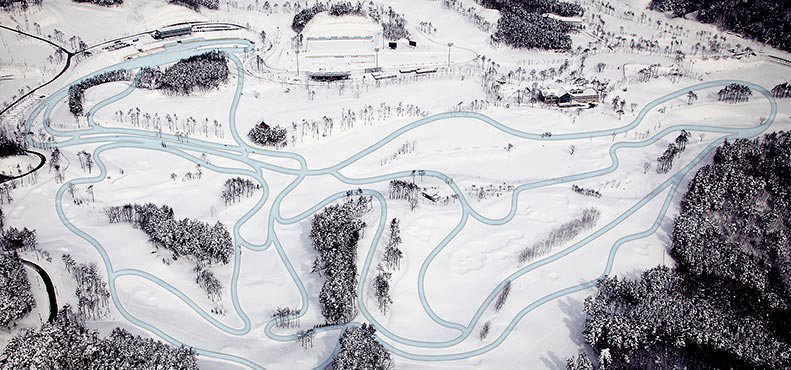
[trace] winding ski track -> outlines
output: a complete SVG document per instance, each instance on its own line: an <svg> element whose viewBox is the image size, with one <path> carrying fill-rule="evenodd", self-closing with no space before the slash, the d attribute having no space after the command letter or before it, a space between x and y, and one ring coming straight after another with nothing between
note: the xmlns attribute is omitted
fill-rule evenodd
<svg viewBox="0 0 791 370"><path fill-rule="evenodd" d="M242 248L258 251L274 248L289 274L302 302L298 316L304 315L309 308L308 294L275 231L275 224L293 224L305 219L329 204L346 196L345 191L332 195L297 215L285 218L280 212L280 205L288 194L299 186L305 178L313 176L333 176L343 183L359 188L379 204L379 217L372 243L367 250L357 289L358 296L364 297L366 278L374 262L375 250L385 229L388 209L386 199L381 193L365 186L412 175L412 170L365 178L350 178L340 173L341 170L409 131L428 124L441 124L448 119L460 117L473 119L515 137L539 141L562 141L602 137L625 132L639 125L648 112L664 103L693 91L737 83L747 85L767 99L771 111L759 126L741 128L694 125L679 125L668 127L641 141L614 143L609 150L610 164L606 168L519 185L512 193L510 211L502 218L489 218L481 214L470 204L452 178L438 171L426 170L425 175L444 181L458 197L461 207L461 215L457 224L431 252L421 265L418 278L418 294L423 309L436 324L459 332L455 338L443 341L424 341L407 338L392 332L369 313L363 298L358 303L361 316L376 327L380 342L397 356L420 361L444 361L468 358L488 352L502 344L521 319L540 306L560 297L592 287L610 273L619 247L625 243L650 236L658 229L682 181L699 162L726 139L755 137L765 131L774 121L777 111L776 101L764 87L749 82L733 80L710 81L687 87L658 98L644 106L632 123L611 129L562 134L547 137L514 129L483 114L468 112L447 112L416 120L394 131L367 148L332 166L324 168L310 168L306 159L296 153L261 149L247 144L236 130L235 118L245 79L243 64L236 54L253 49L248 40L224 39L169 45L161 52L111 66L82 77L87 78L106 71L122 68L129 69L166 64L211 49L224 51L236 67L237 75L235 94L228 113L229 125L235 144L222 144L191 138L184 140L174 135L134 129L102 127L92 119L97 111L126 97L134 90L133 86L94 105L88 113L89 128L65 131L44 125L47 132L61 139L53 145L60 147L88 144L101 144L92 153L99 174L67 181L58 190L55 203L56 212L64 226L94 247L101 257L107 271L111 297L120 314L134 325L149 331L171 344L187 346L156 326L135 317L123 305L116 289L116 279L126 276L135 276L157 285L170 292L216 329L233 336L245 335L251 331L251 320L239 302L238 286ZM69 185L93 184L105 179L107 172L102 153L121 148L129 148L164 152L189 160L217 173L252 177L261 184L263 191L256 204L233 225L232 231L235 243L230 291L234 311L241 321L240 326L229 326L219 321L200 307L188 296L164 280L139 269L115 269L105 249L96 239L73 224L64 214L62 199ZM443 318L434 311L425 292L426 274L436 256L459 234L470 218L487 225L507 224L516 214L519 194L524 191L606 175L619 168L619 150L649 146L664 136L682 130L718 133L724 135L711 143L692 160L616 218L573 245L518 269L496 286L466 323L453 322ZM652 225L643 231L619 238L610 248L606 264L599 278L553 292L527 305L511 320L504 331L490 343L466 352L436 354L412 352L402 347L446 349L467 339L486 310L506 283L545 265L558 261L600 237L662 194L664 201ZM271 199L272 206L267 218L267 240L260 244L250 243L240 235L240 228ZM68 85L45 98L33 111L26 121L26 131L43 115L45 121L57 104L67 96ZM255 369L265 369L262 365L242 357L201 348L194 348L199 355L232 362ZM263 174L264 170L295 176L290 184L278 194L272 194ZM222 157L245 165L244 169L219 166L205 162L189 152L200 152ZM251 154L290 159L299 167L284 167L251 158ZM265 336L276 341L293 341L296 335L275 333L273 320L265 326ZM343 329L346 325L318 328L317 332ZM30 145L41 147L52 143L40 143L28 135ZM315 368L328 364L329 358Z"/></svg>

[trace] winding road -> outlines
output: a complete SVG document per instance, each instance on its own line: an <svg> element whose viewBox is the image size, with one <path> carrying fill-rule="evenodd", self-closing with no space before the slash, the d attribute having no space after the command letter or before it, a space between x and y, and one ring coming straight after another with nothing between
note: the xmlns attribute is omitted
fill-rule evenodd
<svg viewBox="0 0 791 370"><path fill-rule="evenodd" d="M55 290L54 285L50 277L46 271L42 267L35 263L27 260L22 259L21 262L35 270L41 277L45 285L48 297L49 309L49 313L48 322L52 322L56 319L58 311L57 299Z"/></svg>
<svg viewBox="0 0 791 370"><path fill-rule="evenodd" d="M92 154L99 172L93 176L71 179L62 185L56 194L55 210L64 226L94 247L101 257L108 276L111 297L119 313L131 323L175 345L191 345L179 341L157 326L139 319L126 310L117 292L116 280L124 276L135 276L162 287L179 299L210 325L230 335L241 336L252 332L251 320L240 303L237 287L240 273L242 249L259 251L274 248L301 298L300 317L309 310L308 293L275 230L275 224L290 225L306 219L325 206L346 196L345 191L332 195L299 214L289 217L281 216L280 207L285 198L309 176L330 176L371 196L379 204L379 215L375 233L365 256L356 293L363 298L369 273L388 218L388 206L385 196L367 186L413 175L411 170L366 178L351 178L339 173L343 169L408 132L424 125L439 124L458 117L473 119L509 135L534 141L568 141L624 133L638 126L649 112L668 101L685 96L687 92L717 87L736 82L748 86L767 100L769 111L759 126L738 128L697 125L678 125L667 127L640 141L614 143L609 149L610 165L597 170L523 184L511 193L510 211L502 218L487 218L471 205L453 179L438 171L426 170L425 175L443 181L457 196L462 209L456 225L432 251L420 267L417 288L421 306L435 324L459 332L453 339L442 341L422 341L395 334L369 312L363 299L358 299L361 321L370 322L376 327L380 342L397 356L419 361L446 361L474 357L495 349L505 341L521 319L537 308L560 297L590 288L610 273L619 247L625 243L652 235L659 227L682 181L697 164L726 139L755 137L765 131L774 121L777 111L776 101L765 88L749 82L733 80L712 81L689 86L656 99L644 106L634 120L625 125L611 129L562 134L544 137L540 134L520 131L482 114L470 112L451 112L438 114L414 121L394 131L370 146L334 165L324 168L311 168L304 157L296 153L263 149L247 144L237 132L235 118L245 81L244 65L237 55L253 48L252 42L242 39L206 40L168 46L163 51L107 67L81 78L121 68L131 70L145 66L163 65L211 49L225 52L236 67L237 75L235 92L228 114L229 125L235 144L227 145L191 138L186 143L174 135L134 129L104 127L94 121L95 113L110 104L125 98L134 90L133 86L98 103L88 111L89 128L66 131L44 126L49 134L60 139L54 144L60 148L89 144L99 144ZM232 227L235 244L230 290L234 313L241 319L241 325L235 327L224 324L205 311L188 296L162 279L139 269L115 269L105 247L89 234L74 225L64 213L62 199L69 186L103 182L107 174L103 153L122 148L130 148L163 152L183 158L217 173L252 177L263 189L261 197ZM723 135L619 216L576 243L516 270L490 292L467 322L454 322L445 319L435 312L425 292L426 274L436 256L463 230L470 218L486 225L504 225L516 216L520 193L548 186L598 177L614 172L619 166L619 150L646 147L668 135L682 130L717 133ZM475 349L456 353L432 354L425 351L413 352L403 347L436 349L452 347L468 338L504 285L542 266L558 261L590 243L620 224L665 192L664 200L653 224L643 231L620 238L610 248L606 263L599 278L553 292L525 306L492 341ZM248 242L240 233L240 228L269 202L271 206L267 219L268 240L259 244ZM47 120L54 106L66 99L68 85L46 97L26 120L26 130L30 131L33 125ZM199 355L232 362L254 369L265 369L263 365L242 357L203 348L194 348ZM281 193L272 194L262 170L296 176ZM202 152L243 164L244 168L225 167L206 162L189 152ZM265 329L266 337L276 341L293 341L296 334L275 333L275 321L269 321ZM252 158L250 154L295 160L299 168L285 167ZM27 140L32 147L49 146L28 135ZM318 332L344 329L343 325L319 328ZM329 358L315 367L324 367Z"/></svg>

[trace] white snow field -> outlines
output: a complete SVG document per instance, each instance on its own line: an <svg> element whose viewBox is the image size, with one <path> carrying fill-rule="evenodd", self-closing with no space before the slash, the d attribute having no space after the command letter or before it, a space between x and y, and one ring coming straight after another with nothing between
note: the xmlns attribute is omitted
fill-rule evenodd
<svg viewBox="0 0 791 370"><path fill-rule="evenodd" d="M49 0L27 12L0 12L0 24L32 34L53 35L56 28L66 41L53 41L72 51L68 38L77 35L93 53L73 62L64 74L1 116L4 125L23 129L32 150L49 155L55 146L63 154L63 181L45 164L35 182L19 182L10 192L14 201L2 205L7 225L36 229L40 249L50 255L37 261L52 275L59 304L76 304L75 285L60 259L65 252L80 262L97 263L113 297L108 317L87 323L105 334L117 327L197 351L201 369L313 369L329 362L344 326L319 327L312 347L305 349L294 339L296 331L324 324L318 295L325 278L311 272L316 254L309 238L312 215L357 190L373 198L357 253L359 311L351 324L373 323L379 340L393 355L396 368L560 369L581 350L584 300L603 276L635 277L648 268L672 263L665 249L679 203L689 180L722 141L791 129L791 100L773 98L768 90L790 78L791 68L770 56L791 59L790 54L729 34L719 55L692 53L689 48L715 27L646 10L646 0L612 2L613 12L596 1L583 0L585 29L573 34L571 52L520 50L492 43L490 36L458 11L444 7L441 1L399 0L378 3L404 14L415 48L403 39L391 50L379 24L365 17L319 14L304 28L302 48L294 48L291 4L250 0L221 0L220 9L195 11L160 1L128 1L114 8ZM233 236L234 255L229 264L210 267L224 287L216 303L195 283L194 264L185 258L166 264L169 252L153 248L144 232L125 223L108 223L105 207L148 202L172 207L176 217L224 224ZM85 91L85 115L76 119L69 111L67 91L73 83L99 72L171 65L181 59L216 49L228 56L229 79L218 88L184 96L135 87L131 81L107 83ZM10 101L22 86L37 86L59 73L64 64L48 62L52 46L0 28L0 101ZM557 83L568 86L577 78L608 80L607 98L593 107L564 108L521 97L524 91ZM404 258L390 281L393 306L385 315L378 310L372 284L387 238L387 223L399 218ZM533 260L519 263L518 255L591 207L599 211L598 223ZM590 29L601 18L612 34L656 40L660 47L652 51L607 46ZM257 146L246 135L260 122L287 128L287 145L281 148ZM220 196L224 181L238 176L262 185L251 197L227 205ZM691 134L689 143L668 173L657 174L655 161L683 129ZM388 196L388 182L397 179L413 182L425 190L416 207ZM14 329L38 327L46 317L47 297L33 273L29 274L38 306ZM747 84L753 93L749 101L732 104L718 101L717 91L731 83ZM280 306L300 309L298 328L274 328L271 314ZM155 40L150 32L182 22L194 22L191 34ZM311 81L308 72L350 71L350 79L330 83ZM29 156L0 160L0 173L12 174L36 160ZM495 25L499 14L466 0L461 3ZM508 281L513 287L505 306L495 311L493 301ZM79 151L91 153L96 163L90 172L80 167ZM572 185L599 191L601 198L572 192ZM736 44L756 50L755 55L732 55ZM388 78L379 80L363 70L378 66ZM628 10L652 19L641 23L623 15ZM620 116L613 107L615 96L626 101ZM16 332L1 331L0 346ZM645 68L655 68L656 76L642 78ZM430 22L437 31L426 32L420 22ZM129 45L108 51L116 39ZM491 326L487 337L478 335L486 322ZM142 117L138 123L128 118L133 111ZM674 51L661 51L678 40ZM680 61L675 49L688 54Z"/></svg>

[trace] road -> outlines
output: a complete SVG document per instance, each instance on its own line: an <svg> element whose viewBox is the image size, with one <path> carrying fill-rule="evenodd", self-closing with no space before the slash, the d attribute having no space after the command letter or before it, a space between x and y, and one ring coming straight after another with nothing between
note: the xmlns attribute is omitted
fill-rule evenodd
<svg viewBox="0 0 791 370"><path fill-rule="evenodd" d="M511 195L511 208L505 217L494 219L481 215L471 204L453 179L438 171L427 170L425 175L444 181L460 200L461 214L457 225L431 252L421 265L418 278L418 294L422 308L436 325L457 331L458 335L451 340L427 341L404 337L392 332L369 312L363 299L357 300L363 320L351 324L319 328L317 332L337 330L365 321L375 325L381 343L396 355L416 361L447 361L474 357L495 349L505 341L520 321L533 310L560 297L590 288L609 274L619 247L625 243L652 235L663 220L680 184L693 168L726 139L756 137L769 128L776 116L777 106L770 92L761 86L748 82L736 80L711 81L686 87L656 99L644 106L634 120L622 126L610 129L544 136L515 129L483 114L470 112L447 112L416 120L394 131L367 148L332 166L313 169L299 153L263 149L247 144L236 129L235 118L245 79L244 67L236 54L254 47L248 40L204 40L187 44L173 45L158 53L123 62L94 72L81 78L120 68L130 69L167 64L188 56L214 49L225 52L236 67L237 77L233 100L228 113L229 125L235 144L229 145L191 138L186 142L174 135L136 129L104 127L94 121L96 111L126 97L134 90L133 86L98 103L88 111L89 130L69 131L45 127L48 133L61 139L55 144L61 148L89 144L100 144L92 151L98 174L69 180L57 190L54 209L65 227L95 248L107 271L111 296L119 313L130 322L174 345L186 345L155 325L137 318L125 309L116 287L117 278L128 276L142 278L167 290L213 327L231 336L246 336L252 329L251 320L240 303L238 288L242 248L259 252L273 247L289 275L302 302L298 316L303 316L310 309L307 290L276 233L276 224L287 225L305 220L325 206L346 196L346 192L340 192L325 199L298 215L284 218L280 211L283 200L309 176L330 176L373 197L380 207L379 218L374 236L366 254L360 277L368 276L388 218L387 201L381 193L367 186L412 175L411 170L367 178L348 178L340 170L365 157L408 132L421 126L449 123L451 118L466 117L516 137L537 141L573 141L624 133L638 126L649 112L671 100L686 96L687 92L738 83L747 85L767 101L769 109L765 120L757 126L739 128L683 124L667 127L640 141L613 143L609 151L611 165L592 171L519 185ZM200 165L208 171L250 177L259 183L263 191L256 204L234 223L232 232L235 243L230 290L233 307L242 324L234 327L226 325L204 310L183 292L158 277L139 269L115 269L105 247L92 236L72 223L63 211L63 197L70 185L87 185L103 181L107 174L103 153L121 148L131 148L169 153ZM714 141L696 156L616 218L578 242L517 270L501 281L481 303L474 303L478 308L466 323L448 321L434 311L425 291L426 274L436 256L462 231L470 218L487 225L503 225L512 220L518 207L520 193L552 185L563 184L610 174L619 168L619 152L624 149L646 147L682 129L689 131L721 133L722 137ZM477 348L460 352L436 354L425 351L415 352L403 348L408 346L432 349L449 348L474 336L473 331L504 285L542 266L558 261L594 241L626 220L654 199L664 194L665 198L653 224L643 231L620 238L612 245L599 277L553 292L525 306L496 338L486 344L476 343ZM267 218L267 240L260 244L250 243L241 236L240 228L269 202L273 202ZM54 105L63 103L67 92L65 87L46 98L29 116L25 127L29 131L39 115L49 115ZM242 357L204 348L194 348L199 355L229 361L255 369L265 369L263 365ZM263 175L263 170L297 176L281 193L272 194ZM218 156L243 164L245 168L225 167L206 162L190 153L204 153ZM292 159L300 168L285 167L249 157L253 153L268 157ZM265 329L266 337L276 341L294 341L295 334L276 334L274 321L269 321ZM363 296L367 281L363 277L357 287L358 296ZM31 146L42 145L32 137L27 137ZM329 359L315 366L321 368Z"/></svg>
<svg viewBox="0 0 791 370"><path fill-rule="evenodd" d="M54 285L50 277L46 271L40 266L33 262L24 259L20 261L26 265L34 269L41 277L44 282L46 289L48 297L49 303L49 313L48 322L52 322L56 319L58 311L57 299L55 290Z"/></svg>
<svg viewBox="0 0 791 370"><path fill-rule="evenodd" d="M40 169L44 165L46 161L46 157L42 154L31 150L25 150L25 152L37 156L40 160L37 166L31 170L25 173L16 176L12 176L0 175L0 184L12 180L21 178L30 174Z"/></svg>
<svg viewBox="0 0 791 370"><path fill-rule="evenodd" d="M4 29L30 37L44 42L59 50L63 51L66 55L66 62L61 71L50 80L29 91L0 111L0 116L1 116L20 102L40 89L48 85L60 77L67 71L71 64L71 60L75 53L66 49L59 45L51 41L41 37L22 31L2 25L0 25L0 28Z"/></svg>

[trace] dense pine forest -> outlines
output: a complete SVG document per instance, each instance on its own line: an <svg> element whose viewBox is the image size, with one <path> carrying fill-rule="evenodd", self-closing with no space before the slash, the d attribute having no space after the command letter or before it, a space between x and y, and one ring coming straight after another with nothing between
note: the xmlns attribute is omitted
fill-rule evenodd
<svg viewBox="0 0 791 370"><path fill-rule="evenodd" d="M36 248L36 232L25 228L21 230L11 227L0 232L0 328L8 329L14 326L16 321L24 317L30 312L36 303L31 293L31 286L18 252L31 251ZM3 229L5 222L2 210L0 210L0 229Z"/></svg>
<svg viewBox="0 0 791 370"><path fill-rule="evenodd" d="M675 16L684 16L691 13L696 14L696 19L701 22L713 24L721 28L735 32L786 51L791 51L791 7L788 1L760 0L728 0L724 1L714 0L652 0L649 6L650 9L665 12L670 12Z"/></svg>
<svg viewBox="0 0 791 370"><path fill-rule="evenodd" d="M531 48L561 50L569 50L571 46L571 40L568 34L570 27L562 22L542 15L546 13L551 13L563 16L571 16L582 15L584 11L578 4L562 2L554 0L544 0L527 2L514 0L480 0L479 4L487 8L499 10L502 17L498 20L496 32L491 36L494 41L518 48Z"/></svg>
<svg viewBox="0 0 791 370"><path fill-rule="evenodd" d="M165 205L160 207L151 203L141 205L133 204L106 208L105 212L110 223L127 222L145 232L149 237L149 241L158 248L164 248L170 251L175 259L183 256L204 264L212 264L216 263L227 264L233 253L233 247L230 234L223 224L218 222L213 226L198 220L186 218L179 220L175 218L172 208Z"/></svg>
<svg viewBox="0 0 791 370"><path fill-rule="evenodd" d="M357 314L356 301L357 297L356 288L358 280L356 260L357 260L357 248L365 223L359 218L370 209L370 198L362 196L355 200L351 198L340 204L330 205L313 217L310 234L313 246L319 253L314 264L314 271L323 274L325 280L319 295L323 315L328 324L339 324L348 322Z"/></svg>
<svg viewBox="0 0 791 370"><path fill-rule="evenodd" d="M600 282L597 293L585 300L586 321L583 337L595 354L593 362L583 355L568 362L568 369L593 369L595 363L606 369L666 369L677 368L700 369L730 368L741 369L791 369L791 159L791 132L778 132L753 140L741 139L723 144L715 153L713 163L700 169L690 183L672 232L671 254L677 264L676 268L658 267L647 271L637 280L608 278Z"/></svg>
<svg viewBox="0 0 791 370"><path fill-rule="evenodd" d="M97 331L86 328L80 317L71 311L70 306L65 306L59 312L55 321L51 323L46 323L38 330L25 330L11 339L1 354L5 359L1 369L75 369L88 370L121 369L150 369L197 370L196 356L192 349L174 347L155 340L133 335L122 328L115 328L109 336L102 338Z"/></svg>
<svg viewBox="0 0 791 370"><path fill-rule="evenodd" d="M163 71L157 68L145 67L141 69L136 77L138 87L150 89L162 89L169 93L177 95L188 95L194 92L210 90L218 87L228 80L229 72L227 56L223 53L218 51L211 51L181 60Z"/></svg>
<svg viewBox="0 0 791 370"><path fill-rule="evenodd" d="M331 370L348 370L355 369L378 370L389 370L395 368L390 353L375 339L374 335L376 331L374 327L364 323L361 327L354 327L346 328L339 339L339 345L340 349L326 369Z"/></svg>

